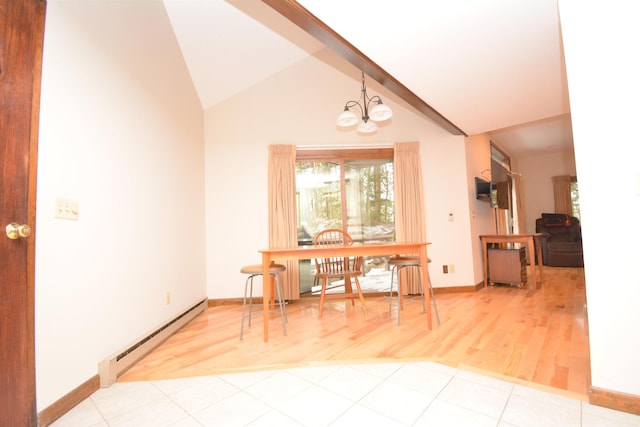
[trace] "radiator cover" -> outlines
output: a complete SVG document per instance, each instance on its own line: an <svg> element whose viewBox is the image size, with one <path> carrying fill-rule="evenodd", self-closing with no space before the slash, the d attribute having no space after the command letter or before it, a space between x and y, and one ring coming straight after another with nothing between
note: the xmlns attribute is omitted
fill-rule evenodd
<svg viewBox="0 0 640 427"><path fill-rule="evenodd" d="M100 380L100 387L105 388L114 384L119 376L135 363L154 349L167 339L183 326L205 310L206 310L208 303L206 298L183 313L122 350L99 363L98 369Z"/></svg>

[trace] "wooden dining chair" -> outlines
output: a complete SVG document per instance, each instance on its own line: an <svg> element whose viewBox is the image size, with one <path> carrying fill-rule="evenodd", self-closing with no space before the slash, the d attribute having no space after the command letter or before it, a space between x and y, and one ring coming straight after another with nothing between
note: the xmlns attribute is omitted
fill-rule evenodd
<svg viewBox="0 0 640 427"><path fill-rule="evenodd" d="M357 291L357 295L361 302L364 311L366 312L366 307L360 284L358 278L362 273L363 257L357 256L355 257L327 257L315 259L316 267L316 275L321 281L321 288L319 314L319 318L322 317L325 298L350 298L353 306L355 303L356 296L353 292L351 281L353 278ZM336 246L349 245L353 244L353 240L349 234L340 229L326 229L316 234L313 241L314 246ZM344 278L344 293L326 293L330 279L336 279L338 278Z"/></svg>

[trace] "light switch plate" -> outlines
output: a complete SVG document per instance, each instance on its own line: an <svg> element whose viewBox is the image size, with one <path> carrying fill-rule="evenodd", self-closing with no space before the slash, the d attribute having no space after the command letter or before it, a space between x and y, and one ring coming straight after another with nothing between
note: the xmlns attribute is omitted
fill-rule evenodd
<svg viewBox="0 0 640 427"><path fill-rule="evenodd" d="M55 210L54 217L60 219L77 220L78 218L79 204L77 200L68 199L58 197L60 198L56 198L55 206Z"/></svg>

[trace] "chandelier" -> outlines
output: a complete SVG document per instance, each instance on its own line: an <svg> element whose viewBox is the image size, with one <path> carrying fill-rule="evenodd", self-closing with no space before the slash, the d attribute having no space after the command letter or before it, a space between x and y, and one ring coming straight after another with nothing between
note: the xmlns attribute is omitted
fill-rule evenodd
<svg viewBox="0 0 640 427"><path fill-rule="evenodd" d="M366 90L364 72L362 72L362 84L361 95L358 101L348 101L344 107L344 111L337 117L337 125L340 127L349 127L359 123L357 130L360 133L367 134L375 132L377 128L376 122L384 121L392 117L392 110L387 105L383 104L382 99L377 95L369 97ZM357 108L361 114L359 118L351 109Z"/></svg>

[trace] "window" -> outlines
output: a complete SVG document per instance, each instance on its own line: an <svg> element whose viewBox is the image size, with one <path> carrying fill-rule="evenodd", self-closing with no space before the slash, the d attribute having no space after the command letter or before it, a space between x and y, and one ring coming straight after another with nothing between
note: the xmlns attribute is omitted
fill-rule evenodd
<svg viewBox="0 0 640 427"><path fill-rule="evenodd" d="M323 229L332 228L345 229L357 242L394 241L395 236L393 179L393 149L366 149L355 150L298 151L296 163L296 196L299 245L311 245L314 235ZM313 277L312 267L309 261L300 261L300 275L301 293L308 292L311 288ZM369 263L373 260L365 260L365 264Z"/></svg>
<svg viewBox="0 0 640 427"><path fill-rule="evenodd" d="M572 216L577 217L580 221L580 212L579 195L577 177L572 176L570 186L570 192L572 212Z"/></svg>

